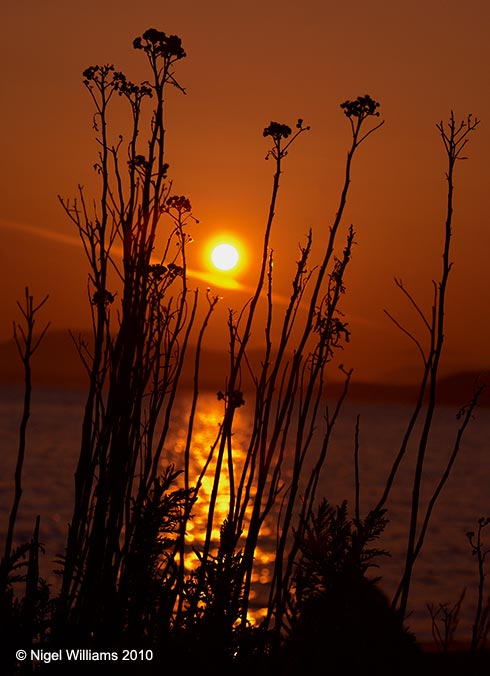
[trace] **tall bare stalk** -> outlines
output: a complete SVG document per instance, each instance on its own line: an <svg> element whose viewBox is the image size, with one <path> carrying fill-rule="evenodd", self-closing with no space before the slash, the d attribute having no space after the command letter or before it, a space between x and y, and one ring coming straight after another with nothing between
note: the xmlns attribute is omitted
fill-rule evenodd
<svg viewBox="0 0 490 676"><path fill-rule="evenodd" d="M467 159L461 154L468 141L468 136L480 123L470 115L467 119L457 124L452 111L448 124L441 123L437 125L446 152L448 164L446 176L448 184L442 260L442 270L439 283L433 282L434 298L431 317L427 318L413 297L404 286L401 280L396 280L396 284L408 299L421 319L429 335L429 346L425 350L421 342L388 313L394 322L415 344L422 356L424 367L418 398L401 446L388 477L384 492L376 508L381 509L386 502L400 464L405 454L417 420L422 419L422 428L418 444L416 463L412 487L412 497L404 571L397 591L393 600L393 607L398 609L403 618L406 613L414 564L423 544L433 507L446 481L459 449L462 436L476 406L482 388L477 389L470 403L463 413L463 422L457 434L456 440L446 468L430 500L420 527L420 495L424 472L424 466L434 414L436 410L438 375L443 346L447 287L451 269L450 252L452 233L454 190L454 173L457 160Z"/></svg>
<svg viewBox="0 0 490 676"><path fill-rule="evenodd" d="M39 346L49 326L49 322L37 337L34 336L35 318L37 313L47 301L47 295L38 305L34 305L33 296L29 294L29 288L25 287L25 303L23 307L18 301L17 304L24 319L25 326L14 322L13 329L15 342L24 368L24 396L23 411L19 431L19 442L16 466L14 476L14 496L7 530L3 560L4 565L7 566L11 555L14 532L17 515L22 495L22 477L26 446L26 436L31 404L32 384L31 358Z"/></svg>

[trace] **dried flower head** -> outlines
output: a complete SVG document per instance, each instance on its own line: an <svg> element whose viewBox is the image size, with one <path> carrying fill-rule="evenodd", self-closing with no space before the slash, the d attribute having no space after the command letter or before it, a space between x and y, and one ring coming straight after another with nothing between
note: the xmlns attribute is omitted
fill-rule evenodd
<svg viewBox="0 0 490 676"><path fill-rule="evenodd" d="M287 139L292 132L291 128L287 125L276 122L271 121L268 127L264 128L263 135L264 137L271 136L276 143L283 139Z"/></svg>
<svg viewBox="0 0 490 676"><path fill-rule="evenodd" d="M184 58L186 54L183 48L181 39L175 35L167 35L162 31L158 31L152 27L144 32L142 37L135 38L132 46L136 49L143 50L148 53L151 52L157 56L161 56L165 59L173 61Z"/></svg>
<svg viewBox="0 0 490 676"><path fill-rule="evenodd" d="M354 117L363 119L368 116L379 116L379 112L375 109L379 108L380 104L372 99L367 93L365 96L359 96L356 100L352 101L348 100L339 105L344 111L345 115L350 118Z"/></svg>
<svg viewBox="0 0 490 676"><path fill-rule="evenodd" d="M189 213L191 210L191 204L189 199L182 195L180 196L172 196L167 199L165 204L166 210L173 209L177 210L180 213Z"/></svg>

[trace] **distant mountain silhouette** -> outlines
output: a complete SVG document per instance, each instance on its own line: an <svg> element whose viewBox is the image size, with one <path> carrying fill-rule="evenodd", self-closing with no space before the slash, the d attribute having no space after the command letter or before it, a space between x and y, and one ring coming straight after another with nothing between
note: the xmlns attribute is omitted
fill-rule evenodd
<svg viewBox="0 0 490 676"><path fill-rule="evenodd" d="M33 384L48 386L84 387L88 381L69 331L49 330L32 359ZM470 400L476 383L485 383L489 386L484 390L480 405L490 406L490 369L486 368L480 372L472 371L452 373L440 379L438 396L441 403L463 405ZM393 382L364 382L356 378L354 373L349 392L349 399L375 401L413 401L418 391L418 383L403 385ZM201 364L199 385L201 390L219 391L225 388L229 357L226 351L207 348L201 356ZM23 382L23 369L15 344L12 340L0 343L0 383L5 384ZM183 372L182 386L192 386L195 351L190 345ZM335 397L340 393L342 386L338 370L332 368L332 382L327 389L327 394ZM259 368L262 356L259 350L249 352L249 362ZM74 332L75 337L80 335L89 342L90 336L85 332Z"/></svg>

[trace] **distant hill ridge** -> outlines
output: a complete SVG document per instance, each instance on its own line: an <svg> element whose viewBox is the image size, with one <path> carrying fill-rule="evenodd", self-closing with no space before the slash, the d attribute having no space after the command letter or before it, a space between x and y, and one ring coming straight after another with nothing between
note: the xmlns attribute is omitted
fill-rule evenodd
<svg viewBox="0 0 490 676"><path fill-rule="evenodd" d="M72 339L67 331L54 330L47 333L32 360L33 383L45 386L83 387L88 380ZM471 397L476 383L483 383L487 384L480 402L484 406L490 406L490 369L486 368L480 372L472 371L454 373L441 378L439 382L439 402L460 405L466 404ZM368 399L372 401L396 401L413 400L418 390L418 383L406 385L395 382L364 382L353 377L349 392L349 399ZM224 388L229 360L229 354L208 347L204 352L201 361L200 390L218 390ZM23 368L13 339L0 344L0 384L18 383L23 381ZM190 346L183 374L183 385L191 386L194 366L194 347ZM339 393L342 383L339 379L339 370L332 368L332 381L327 390L334 396ZM251 350L250 361L259 365L261 357L260 350ZM81 335L89 341L89 333L74 332L75 336Z"/></svg>

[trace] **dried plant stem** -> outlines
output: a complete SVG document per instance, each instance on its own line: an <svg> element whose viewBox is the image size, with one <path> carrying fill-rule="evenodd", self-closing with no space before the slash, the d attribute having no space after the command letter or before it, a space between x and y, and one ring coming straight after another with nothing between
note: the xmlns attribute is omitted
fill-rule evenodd
<svg viewBox="0 0 490 676"><path fill-rule="evenodd" d="M48 300L48 295L35 307L33 297L29 293L29 287L25 287L25 303L23 307L19 302L17 304L24 318L25 328L20 324L14 324L14 338L24 369L24 396L23 411L19 431L19 442L14 479L14 497L9 519L8 528L6 536L4 554L4 561L6 565L11 555L15 525L22 494L22 476L26 447L26 436L31 404L32 384L31 359L43 338L49 326L49 322L37 338L34 337L35 317L37 313Z"/></svg>
<svg viewBox="0 0 490 676"><path fill-rule="evenodd" d="M448 166L446 177L448 186L441 277L438 285L434 283L435 295L431 324L422 316L425 326L429 328L430 340L428 355L425 361L425 368L420 396L416 408L416 413L411 422L415 420L420 410L425 392L427 386L427 407L423 417L422 429L419 442L412 491L412 497L408 538L404 570L399 588L393 600L393 606L397 607L402 617L406 615L413 568L422 544L433 504L429 508L420 538L418 534L421 483L423 478L425 458L436 405L436 396L439 366L444 342L444 325L447 287L452 264L450 260L450 250L452 235L453 203L454 197L454 171L457 160L464 159L461 153L467 142L467 135L477 127L478 121L469 116L467 120L457 124L452 111L447 128L442 122L437 126L447 154ZM389 479L389 486L404 452L400 453ZM437 498L445 478L433 495ZM386 500L387 490L381 501ZM417 311L419 306L412 300ZM460 448L458 439L456 448Z"/></svg>

